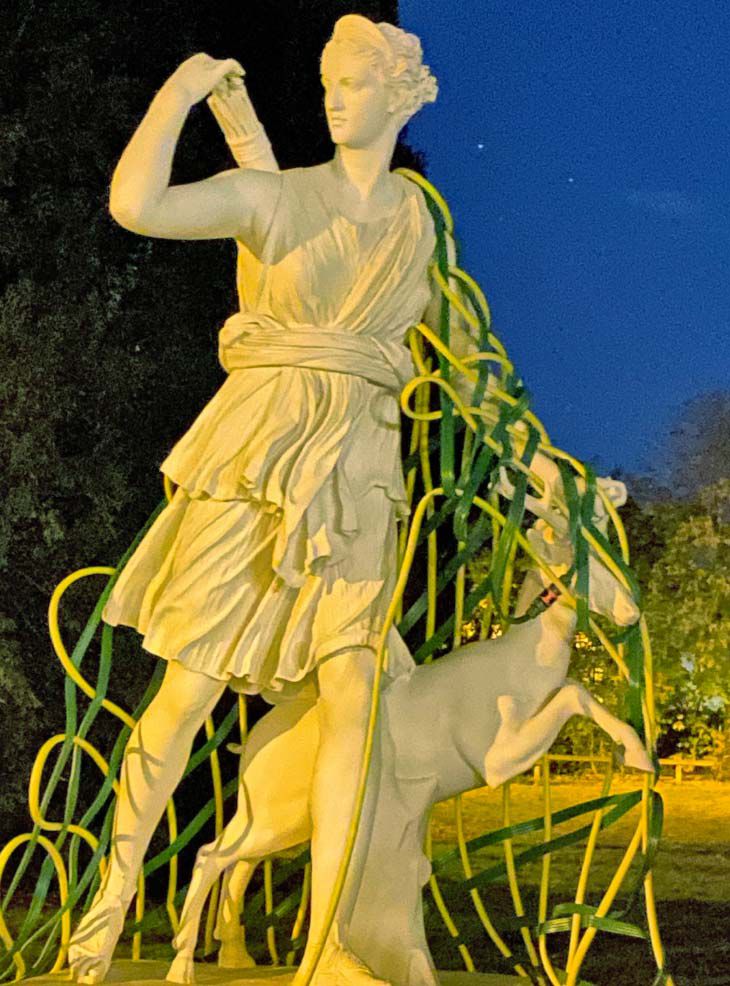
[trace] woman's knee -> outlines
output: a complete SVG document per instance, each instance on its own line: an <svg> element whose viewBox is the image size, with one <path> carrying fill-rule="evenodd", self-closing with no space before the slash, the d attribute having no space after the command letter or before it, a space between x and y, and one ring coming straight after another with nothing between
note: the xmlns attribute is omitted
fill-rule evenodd
<svg viewBox="0 0 730 986"><path fill-rule="evenodd" d="M375 655L370 648L361 647L337 653L326 659L318 668L319 700L320 714L327 721L335 719L353 722L366 718L369 711L373 688L375 672Z"/></svg>
<svg viewBox="0 0 730 986"><path fill-rule="evenodd" d="M165 670L165 675L159 690L150 706L156 717L164 717L181 727L187 724L197 729L211 712L225 688L225 683L201 673L189 670L177 661L169 661Z"/></svg>

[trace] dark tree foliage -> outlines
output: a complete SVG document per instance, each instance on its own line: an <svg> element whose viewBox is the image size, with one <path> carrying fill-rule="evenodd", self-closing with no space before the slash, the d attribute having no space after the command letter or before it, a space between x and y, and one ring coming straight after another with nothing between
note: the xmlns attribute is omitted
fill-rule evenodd
<svg viewBox="0 0 730 986"><path fill-rule="evenodd" d="M701 490L724 479L730 479L730 390L719 390L699 394L684 402L677 412L666 443L666 460L669 471L669 481L677 496L692 498Z"/></svg>
<svg viewBox="0 0 730 986"><path fill-rule="evenodd" d="M224 319L235 309L233 242L178 242L140 238L118 227L108 214L108 190L114 167L153 95L180 62L197 51L239 59L247 71L247 85L283 168L313 164L331 157L319 85L319 54L338 16L351 11L396 23L396 0L271 0L246 3L159 0L150 5L93 0L22 2L4 7L0 87L0 358L0 749L4 761L14 750L13 770L0 791L0 833L14 825L36 743L62 725L62 673L49 644L45 613L52 590L66 574L88 564L114 564L163 493L158 465L224 379L216 357L216 335ZM205 102L193 107L178 146L171 182L197 181L234 164ZM128 705L138 697L154 662L129 631L117 645L113 694ZM93 578L66 594L62 625L71 640L82 626L103 582ZM398 146L394 166L420 162L405 146Z"/></svg>

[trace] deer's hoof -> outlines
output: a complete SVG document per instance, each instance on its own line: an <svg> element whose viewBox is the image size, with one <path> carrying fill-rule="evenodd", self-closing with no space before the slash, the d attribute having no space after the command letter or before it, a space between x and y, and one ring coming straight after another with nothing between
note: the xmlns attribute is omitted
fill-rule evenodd
<svg viewBox="0 0 730 986"><path fill-rule="evenodd" d="M192 957L181 953L177 955L171 964L166 977L166 981L174 983L185 984L191 984L195 983L195 978L194 961Z"/></svg>
<svg viewBox="0 0 730 986"><path fill-rule="evenodd" d="M218 967L225 969L244 969L256 967L256 963L243 942L238 940L234 941L224 941L221 945L218 955Z"/></svg>
<svg viewBox="0 0 730 986"><path fill-rule="evenodd" d="M653 774L655 769L654 765L646 750L639 743L635 746L627 747L624 754L624 762L625 766L632 767L639 770Z"/></svg>
<svg viewBox="0 0 730 986"><path fill-rule="evenodd" d="M75 975L76 983L86 986L95 986L104 982L108 969L108 965L103 960L95 959L90 959L78 966Z"/></svg>

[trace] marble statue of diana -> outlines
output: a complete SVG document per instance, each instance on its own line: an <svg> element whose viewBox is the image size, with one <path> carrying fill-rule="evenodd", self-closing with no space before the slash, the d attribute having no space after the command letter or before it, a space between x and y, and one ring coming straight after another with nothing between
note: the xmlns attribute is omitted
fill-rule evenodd
<svg viewBox="0 0 730 986"><path fill-rule="evenodd" d="M184 61L159 90L115 168L109 206L115 220L138 235L179 239L233 238L239 243L239 308L220 332L219 357L228 377L161 465L176 491L127 563L105 607L104 621L137 628L144 648L168 662L162 686L130 736L122 767L110 859L100 890L72 937L68 958L77 982L96 983L105 979L148 843L189 759L193 739L226 688L309 709L316 703L320 737L311 789L313 875L309 943L318 941L351 817L374 677L375 652L396 577L396 530L408 510L400 454L398 393L414 373L404 336L422 318L432 296L428 270L435 242L434 224L419 188L389 168L400 128L438 92L416 37L392 25L349 14L338 20L321 58L324 106L335 155L317 166L279 171L250 104L239 118L238 151L251 163L188 185L169 185L176 143L192 104L226 88L242 91L240 63L199 53ZM347 946L346 930L358 880L356 854L326 943L322 967L333 982L380 982ZM412 674L413 660L394 629L389 639L389 680ZM381 768L375 756L358 837L366 840Z"/></svg>

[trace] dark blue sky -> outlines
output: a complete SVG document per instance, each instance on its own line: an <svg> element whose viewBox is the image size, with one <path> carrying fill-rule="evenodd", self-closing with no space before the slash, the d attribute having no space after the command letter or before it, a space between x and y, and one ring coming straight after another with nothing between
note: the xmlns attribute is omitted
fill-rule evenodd
<svg viewBox="0 0 730 986"><path fill-rule="evenodd" d="M605 471L615 466L643 470L682 401L704 391L730 387L730 3L710 0L647 2L530 2L400 0L401 25L421 37L425 59L439 79L439 101L423 109L409 127L409 141L428 153L430 176L452 205L464 265L481 283L491 303L496 328L533 396L533 405L556 444Z"/></svg>

